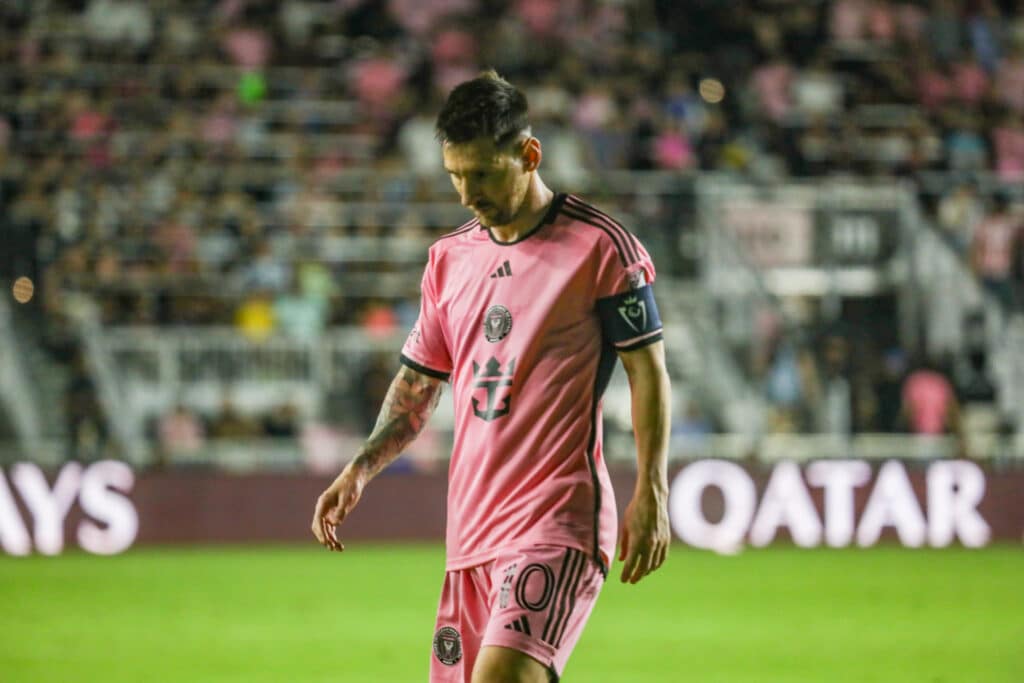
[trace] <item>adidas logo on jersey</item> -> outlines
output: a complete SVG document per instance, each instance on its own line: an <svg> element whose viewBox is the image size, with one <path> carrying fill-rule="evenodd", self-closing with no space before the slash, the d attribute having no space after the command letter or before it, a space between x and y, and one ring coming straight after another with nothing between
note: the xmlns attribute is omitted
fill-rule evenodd
<svg viewBox="0 0 1024 683"><path fill-rule="evenodd" d="M507 259L497 270L490 275L491 280L492 279L504 277L511 277L512 273L509 261Z"/></svg>
<svg viewBox="0 0 1024 683"><path fill-rule="evenodd" d="M531 636L531 632L528 618L524 615L518 619L504 626L504 629L524 633Z"/></svg>

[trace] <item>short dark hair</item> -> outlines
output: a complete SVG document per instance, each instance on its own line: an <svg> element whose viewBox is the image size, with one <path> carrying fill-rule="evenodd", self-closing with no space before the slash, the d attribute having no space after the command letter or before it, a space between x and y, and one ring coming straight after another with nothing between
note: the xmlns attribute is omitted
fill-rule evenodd
<svg viewBox="0 0 1024 683"><path fill-rule="evenodd" d="M436 123L436 136L439 141L457 144L465 143L482 137L491 139L497 147L501 147L525 134L529 134L528 105L525 95L493 70L488 70L471 80L461 83L452 90L438 116Z"/></svg>

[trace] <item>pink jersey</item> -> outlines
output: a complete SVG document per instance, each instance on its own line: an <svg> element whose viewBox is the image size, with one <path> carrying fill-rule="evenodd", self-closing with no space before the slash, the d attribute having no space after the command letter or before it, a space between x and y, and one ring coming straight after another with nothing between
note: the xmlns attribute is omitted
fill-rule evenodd
<svg viewBox="0 0 1024 683"><path fill-rule="evenodd" d="M503 551L535 544L555 544L584 551L606 569L617 538L617 514L602 449L600 400L617 358L615 350L630 350L661 340L661 322L650 288L656 274L649 256L636 238L613 220L572 195L557 195L545 217L531 232L513 243L500 243L475 219L437 241L431 248L423 277L420 315L402 350L402 363L421 372L451 381L455 408L455 437L450 465L447 513L447 569L456 570L487 562Z"/></svg>

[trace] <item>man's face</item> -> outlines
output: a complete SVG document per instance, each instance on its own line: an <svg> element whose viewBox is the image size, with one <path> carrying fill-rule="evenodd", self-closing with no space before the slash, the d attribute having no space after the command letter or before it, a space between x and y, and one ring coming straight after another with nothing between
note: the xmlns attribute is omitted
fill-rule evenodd
<svg viewBox="0 0 1024 683"><path fill-rule="evenodd" d="M525 169L521 143L514 143L498 149L490 139L479 139L464 143L444 143L442 149L445 169L448 173L463 205L471 209L484 226L502 226L511 223L520 210L529 185L530 171Z"/></svg>

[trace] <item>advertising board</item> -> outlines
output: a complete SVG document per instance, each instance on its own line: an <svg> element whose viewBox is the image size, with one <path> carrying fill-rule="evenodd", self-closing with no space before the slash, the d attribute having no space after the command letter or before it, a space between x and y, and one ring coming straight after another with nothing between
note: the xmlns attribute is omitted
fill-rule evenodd
<svg viewBox="0 0 1024 683"><path fill-rule="evenodd" d="M870 547L881 542L910 548L958 545L976 549L997 540L1021 543L1024 530L1024 469L991 469L969 460L887 461L848 460L780 461L771 466L705 458L676 467L670 478L670 520L677 539L694 547L725 553L782 542L804 547ZM313 542L308 528L314 502L330 478L306 473L233 475L212 471L136 471L118 461L101 461L86 465L72 462L50 473L31 463L18 463L0 471L0 547L5 555L60 554L71 544L93 554L116 554L137 545L174 544ZM375 480L344 525L346 540L401 541L438 541L443 540L446 477L444 471L385 473ZM629 468L611 472L620 512L627 502L635 475Z"/></svg>

